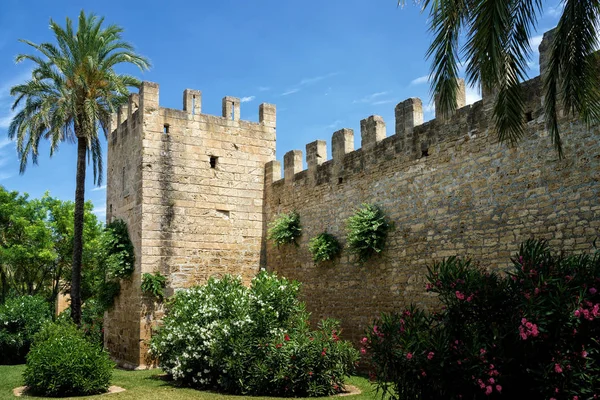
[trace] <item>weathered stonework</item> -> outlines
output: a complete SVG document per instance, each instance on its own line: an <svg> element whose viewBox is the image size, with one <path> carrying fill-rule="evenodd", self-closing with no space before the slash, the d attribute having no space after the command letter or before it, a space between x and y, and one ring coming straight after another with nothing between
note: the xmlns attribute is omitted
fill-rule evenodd
<svg viewBox="0 0 600 400"><path fill-rule="evenodd" d="M163 313L151 300L143 297L140 288L142 274L159 272L168 277L167 295L179 288L205 283L209 276L227 274L241 275L246 283L257 273L260 262L264 226L263 209L265 164L274 159L276 114L274 105L260 104L258 123L240 120L240 100L232 97L223 98L223 117L201 114L201 92L189 89L184 92L183 111L159 107L159 85L145 81L138 94L132 95L129 104L116 116L115 127L109 139L107 202L107 220L118 218L126 220L135 249L136 261L135 271L130 281L122 280L122 289L114 308L105 316L105 343L113 358L126 368L148 366L147 343L156 320Z"/></svg>
<svg viewBox="0 0 600 400"><path fill-rule="evenodd" d="M516 149L499 143L489 121L494 92L485 90L483 100L464 108L464 82L457 103L457 112L423 123L422 100L411 97L395 107L395 132L388 138L384 119L374 115L361 121L361 148L354 150L354 131L345 128L332 134L332 160L327 161L326 141L315 141L306 145L307 170L302 171L302 150L287 151L282 162L274 160L276 115L274 105L264 104L259 107L259 124L239 120L239 98L223 98L223 118L201 114L200 91L184 91L184 112L159 107L158 85L146 82L115 119L110 141L107 199L107 219L123 218L128 224L136 253L136 269L131 281L124 281L115 308L105 316L105 342L113 357L126 367L147 366L146 343L162 311L139 292L142 273L159 271L169 277L168 295L178 288L204 283L209 276L227 273L240 274L247 283L262 266L303 283L302 296L315 321L325 317L341 319L346 336L357 342L366 326L381 312L396 310L413 302L425 308L436 307L436 297L425 292L426 265L452 255L469 256L489 269L504 269L519 243L531 237L548 239L555 249L589 250L600 229L600 125L588 127L576 118L561 115L560 125L566 157L559 161L545 130L540 78L525 82L527 135ZM345 244L345 221L363 201L379 204L394 225L383 254L361 265L345 251L339 259L315 267L308 251L308 240L326 230ZM280 213L296 210L300 215L303 231L298 246L276 247L266 241L267 224ZM547 44L541 44L540 65L547 65Z"/></svg>
<svg viewBox="0 0 600 400"><path fill-rule="evenodd" d="M532 237L549 240L554 249L589 251L600 232L600 125L588 127L576 118L561 116L560 126L566 157L560 161L550 142L544 123L541 81L537 77L523 84L526 102L527 135L515 149L499 143L490 122L489 94L475 104L464 107L464 98L458 98L458 110L451 115L424 123L420 99L409 99L396 106L395 134L387 138L383 119L375 115L361 121L361 148L353 152L353 132L348 129L335 132L332 138L332 160L314 163L314 145L307 146L309 170L297 171L302 160L300 151L289 151L284 159L284 179L277 181L279 163L267 165L267 188L265 205L268 222L280 213L294 210L299 213L303 230L297 246L277 246L267 243L267 264L269 269L303 283L302 295L314 321L327 317L341 320L345 336L357 343L368 324L382 312L392 311L413 303L425 308L437 307L436 297L425 291L426 266L452 255L468 256L485 268L500 269L509 267L510 259L522 241ZM308 241L325 230L334 235L345 245L346 221L363 202L377 203L395 226L388 239L385 252L362 265L345 250L339 259L315 267L308 249ZM318 153L325 153L324 142L320 142ZM541 58L547 60L543 43ZM288 161L288 154L294 154L293 161Z"/></svg>

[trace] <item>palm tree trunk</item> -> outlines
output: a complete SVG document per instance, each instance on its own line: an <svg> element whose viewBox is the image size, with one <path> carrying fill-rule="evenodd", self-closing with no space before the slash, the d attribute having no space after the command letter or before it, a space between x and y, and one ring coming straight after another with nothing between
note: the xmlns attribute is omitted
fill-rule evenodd
<svg viewBox="0 0 600 400"><path fill-rule="evenodd" d="M71 292L71 316L74 322L79 326L81 322L81 273L83 246L84 204L85 206L85 186L86 162L87 141L85 137L78 137L77 150L77 163L76 184L74 222L73 257L72 269Z"/></svg>

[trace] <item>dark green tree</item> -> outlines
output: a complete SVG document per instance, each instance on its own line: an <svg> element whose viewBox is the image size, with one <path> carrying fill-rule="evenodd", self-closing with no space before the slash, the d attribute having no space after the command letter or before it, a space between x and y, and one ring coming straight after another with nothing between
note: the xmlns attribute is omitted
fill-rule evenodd
<svg viewBox="0 0 600 400"><path fill-rule="evenodd" d="M500 140L514 144L524 135L524 100L519 83L526 78L531 49L530 42L531 36L543 11L544 1L540 0L417 0L430 15L429 22L434 38L427 54L432 62L431 70L432 90L439 99L440 113L447 114L455 110L458 87L457 80L460 60L463 56L466 61L466 78L471 85L480 85L485 92L496 94L493 112L493 118ZM561 158L563 153L558 121L558 111L559 107L589 123L600 119L600 77L598 69L598 55L591 55L598 47L598 31L600 19L600 2L589 0L562 0L564 8L556 29L550 39L548 67L542 77L545 102L545 119L552 141ZM404 4L406 0L399 0L399 4Z"/></svg>
<svg viewBox="0 0 600 400"><path fill-rule="evenodd" d="M104 19L91 14L87 15L82 11L79 16L78 27L74 30L72 22L68 17L64 28L50 19L50 27L55 36L56 44L48 43L36 44L29 41L22 41L38 51L34 54L23 54L16 57L17 62L28 60L34 63L31 79L11 89L11 95L16 97L12 110L18 110L9 127L9 137L15 140L21 161L20 170L24 173L30 154L33 164L37 163L39 142L43 139L50 140L50 155L54 154L61 142L77 142L77 155L71 290L71 316L78 325L81 318L81 271L83 250L86 156L92 161L95 184L102 184L103 170L99 129L106 135L110 125L111 115L126 103L130 87L140 87L140 82L136 77L115 73L115 67L120 64L132 64L143 70L149 67L149 60L135 53L132 45L122 40L121 35L123 29L115 25L103 26Z"/></svg>

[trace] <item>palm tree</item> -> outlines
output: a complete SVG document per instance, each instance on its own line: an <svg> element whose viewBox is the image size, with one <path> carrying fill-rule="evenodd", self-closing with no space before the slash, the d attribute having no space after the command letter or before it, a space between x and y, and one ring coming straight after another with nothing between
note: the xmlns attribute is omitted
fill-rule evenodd
<svg viewBox="0 0 600 400"><path fill-rule="evenodd" d="M455 110L456 104L458 70L461 56L466 59L466 77L471 85L481 85L484 92L496 94L493 112L493 120L498 131L500 140L515 143L524 135L524 102L519 83L526 78L527 62L531 54L530 37L543 10L543 0L417 0L430 14L430 28L435 36L426 56L433 61L431 69L432 90L440 99L440 113L447 114ZM592 54L598 47L598 30L600 19L600 2L596 0L562 0L563 11L550 43L548 69L542 74L546 123L553 143L561 158L563 154L557 112L559 106L569 113L579 115L587 124L600 118L600 86L598 70L598 57ZM406 0L399 0L402 6Z"/></svg>
<svg viewBox="0 0 600 400"><path fill-rule="evenodd" d="M113 69L120 64L132 64L143 70L149 67L149 60L135 53L133 46L121 39L122 28L113 24L103 28L104 19L91 14L87 16L81 10L76 33L71 20L67 17L65 29L50 19L50 27L54 34L57 44L47 43L37 44L24 40L23 42L34 48L39 53L17 55L16 62L31 60L34 64L31 79L11 89L11 95L16 97L12 109L21 107L10 124L8 134L11 139L16 139L17 150L20 157L20 173L24 172L30 155L34 165L38 160L38 146L42 138L50 140L50 157L54 154L61 142L77 142L77 159L71 297L71 314L75 323L79 324L81 316L81 298L80 293L83 240L84 205L85 201L84 188L86 172L86 155L92 161L95 185L102 185L103 167L99 129L106 135L110 125L111 114L127 101L129 87L140 87L140 81L135 77L117 74Z"/></svg>

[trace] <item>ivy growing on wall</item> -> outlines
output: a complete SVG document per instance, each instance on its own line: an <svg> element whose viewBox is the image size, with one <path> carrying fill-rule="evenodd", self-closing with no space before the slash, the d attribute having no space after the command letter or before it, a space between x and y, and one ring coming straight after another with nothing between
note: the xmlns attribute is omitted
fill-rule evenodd
<svg viewBox="0 0 600 400"><path fill-rule="evenodd" d="M297 245L296 241L298 237L300 237L302 229L300 223L300 218L298 213L294 211L287 213L283 213L277 216L275 220L269 225L268 235L268 239L273 241L278 246L286 244L293 243Z"/></svg>
<svg viewBox="0 0 600 400"><path fill-rule="evenodd" d="M154 273L155 274L145 273L143 274L141 288L143 293L150 295L154 297L160 301L162 301L164 297L164 289L166 288L166 284L167 278L158 272Z"/></svg>
<svg viewBox="0 0 600 400"><path fill-rule="evenodd" d="M134 248L129 236L126 223L122 220L115 220L106 225L106 235L104 235L104 241L103 245L105 253L106 270L108 278L126 278L130 277L134 270L135 261Z"/></svg>
<svg viewBox="0 0 600 400"><path fill-rule="evenodd" d="M309 250L315 263L316 264L331 260L340 254L341 251L341 247L337 239L332 235L326 232L324 232L309 240Z"/></svg>
<svg viewBox="0 0 600 400"><path fill-rule="evenodd" d="M391 227L387 221L383 212L377 205L364 203L347 221L347 245L350 251L358 256L360 262L364 262L372 256L381 252L384 248L388 233Z"/></svg>

